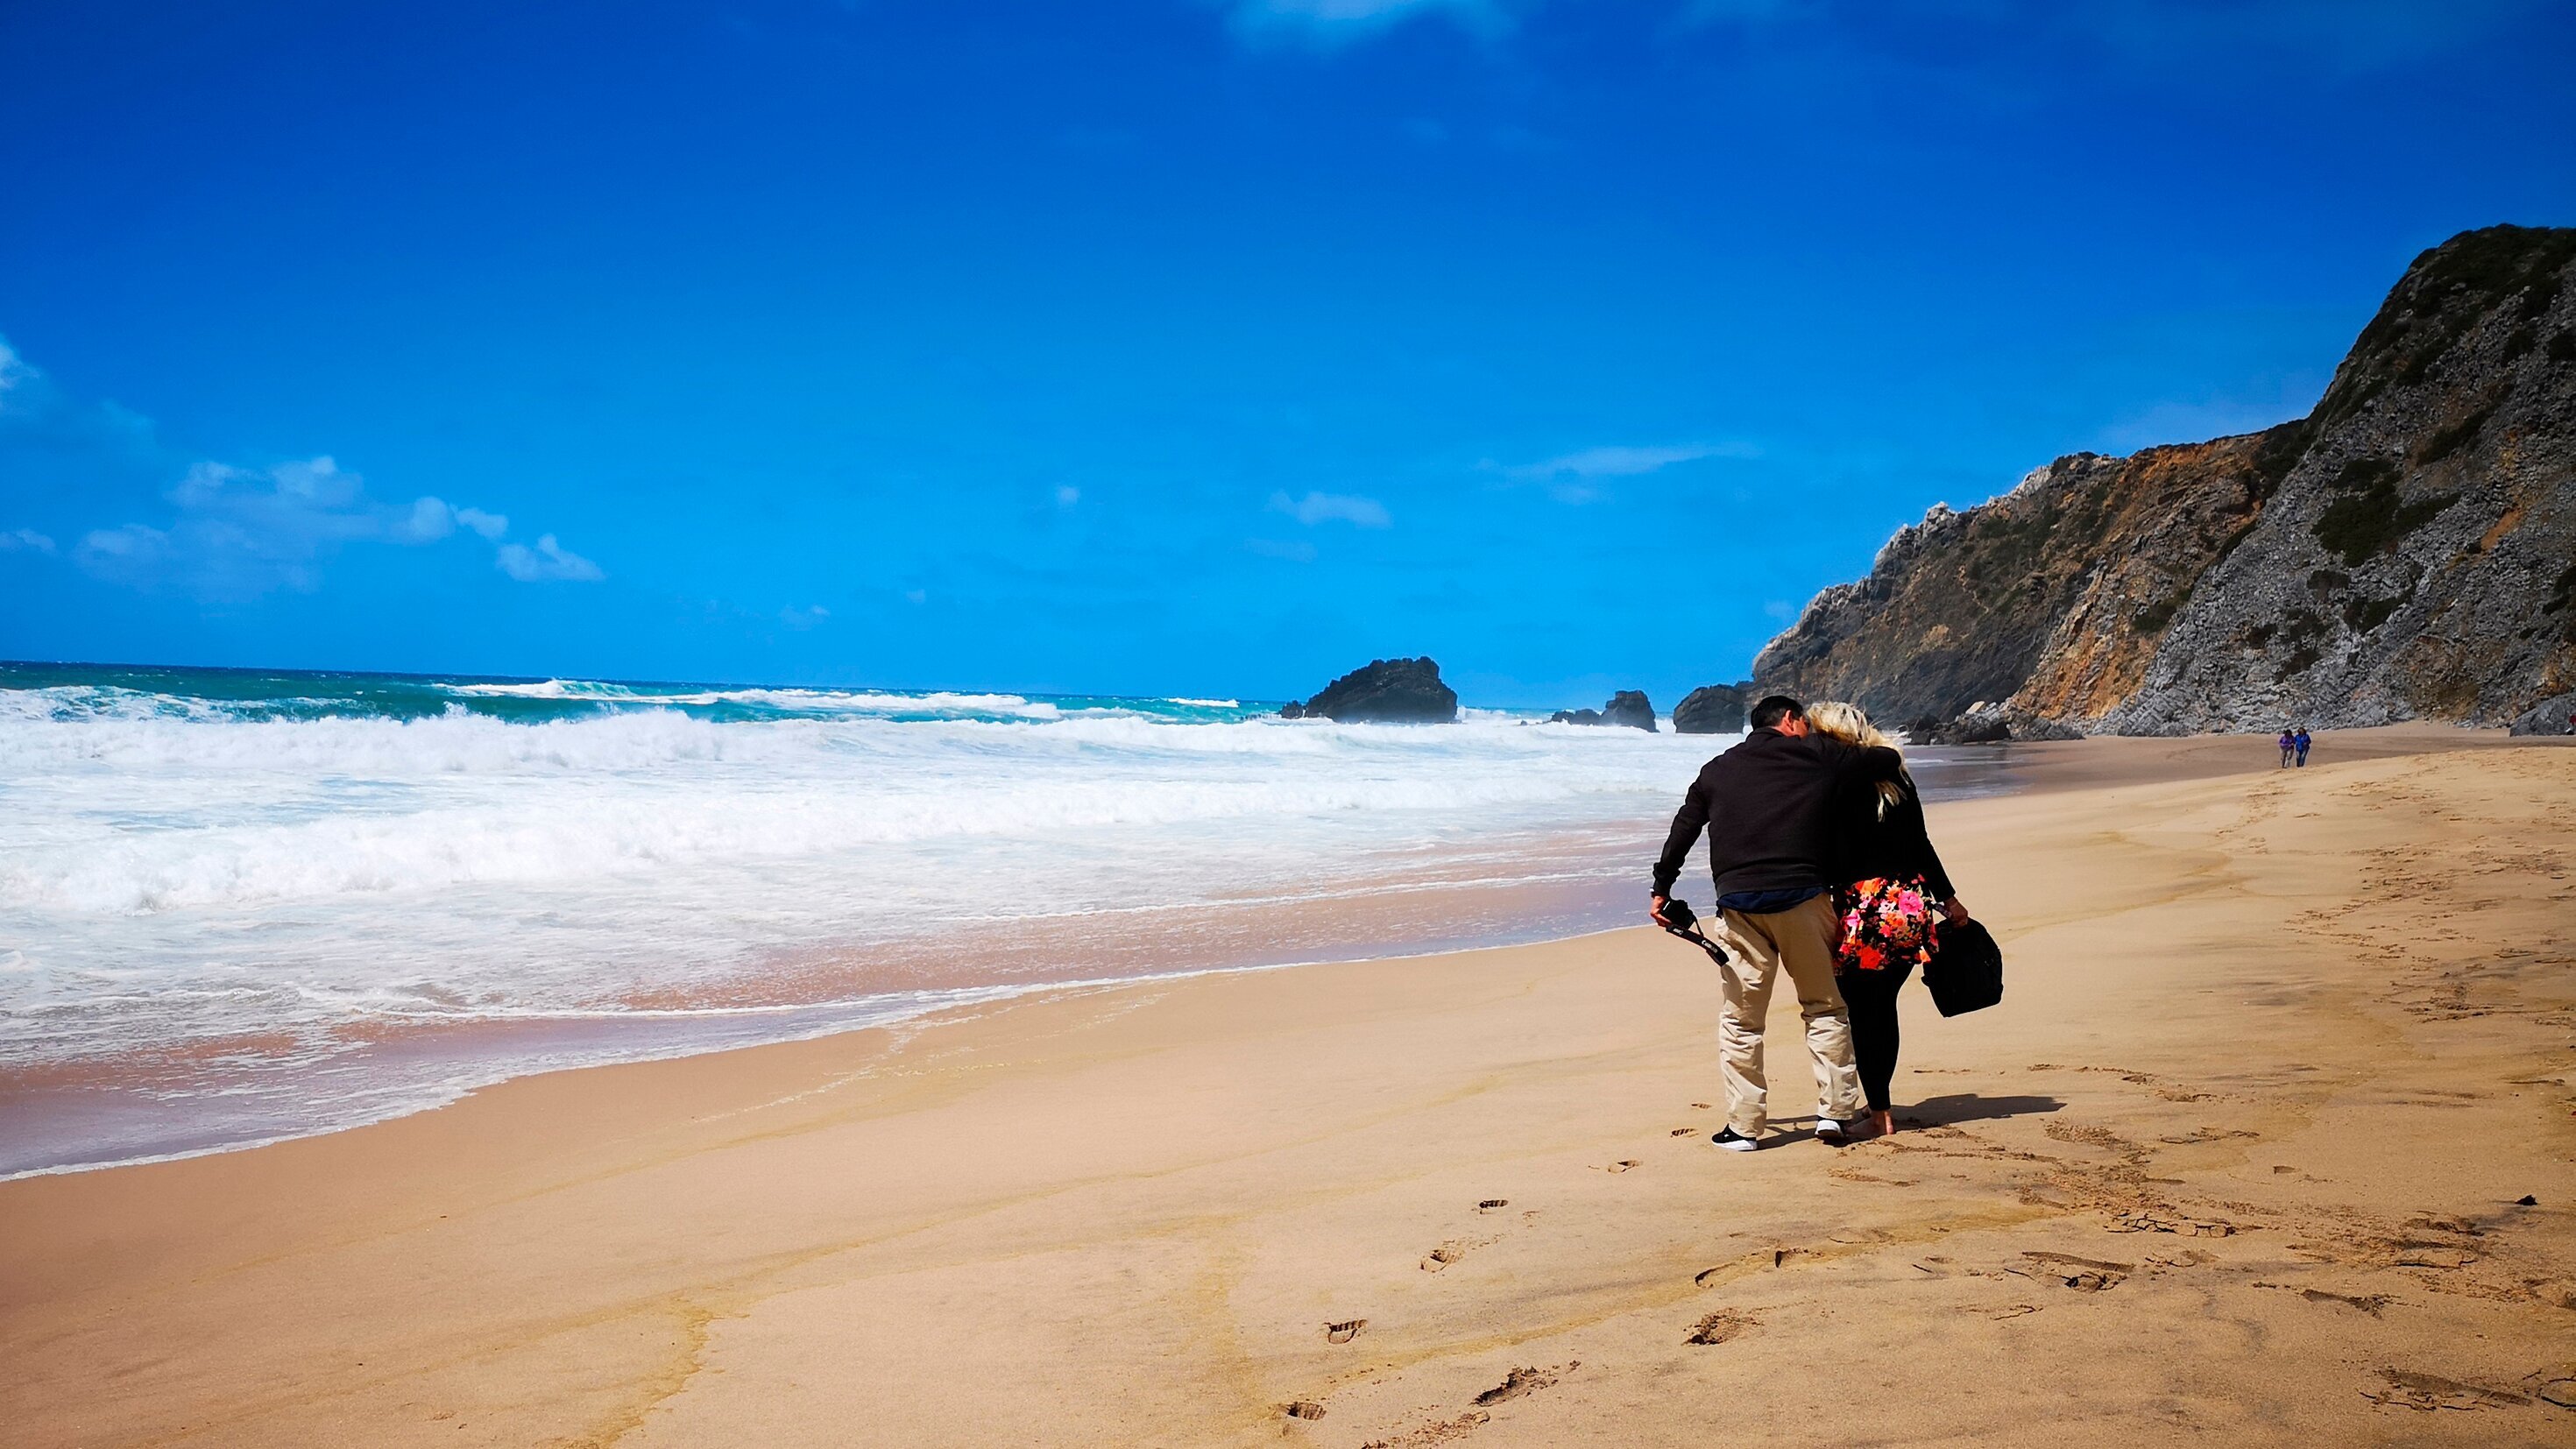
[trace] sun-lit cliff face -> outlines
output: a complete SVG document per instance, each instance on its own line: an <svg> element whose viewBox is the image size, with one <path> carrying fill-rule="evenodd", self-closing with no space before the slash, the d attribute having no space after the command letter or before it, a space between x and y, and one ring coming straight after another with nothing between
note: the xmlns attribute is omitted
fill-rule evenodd
<svg viewBox="0 0 2576 1449"><path fill-rule="evenodd" d="M1762 684L1813 697L1852 697L1889 720L1948 720L1981 703L1990 719L2124 733L2375 724L2416 717L2500 724L2576 685L2576 229L2491 228L2463 234L2417 258L2357 342L2312 415L2265 432L2111 458L2076 454L2035 472L2008 494L1960 513L1940 507L1889 542L1866 579L1824 591L1755 661Z"/></svg>

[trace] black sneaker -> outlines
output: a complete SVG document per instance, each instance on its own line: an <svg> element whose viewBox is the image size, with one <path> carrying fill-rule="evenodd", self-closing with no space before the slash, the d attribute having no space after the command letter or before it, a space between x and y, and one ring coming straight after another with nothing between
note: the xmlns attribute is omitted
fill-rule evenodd
<svg viewBox="0 0 2576 1449"><path fill-rule="evenodd" d="M1739 1134L1730 1126L1713 1135L1711 1141L1717 1146L1728 1151L1747 1152L1757 1150L1760 1144L1756 1139Z"/></svg>

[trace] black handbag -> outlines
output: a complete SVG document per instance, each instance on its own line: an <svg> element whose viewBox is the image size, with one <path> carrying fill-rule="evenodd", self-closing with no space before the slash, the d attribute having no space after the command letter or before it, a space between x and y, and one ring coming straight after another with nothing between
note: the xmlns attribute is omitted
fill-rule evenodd
<svg viewBox="0 0 2576 1449"><path fill-rule="evenodd" d="M1924 969L1924 980L1942 1017L1950 1017L1996 1005L2003 995L2003 965L1999 946L1983 925L1973 920L1960 924L1940 923L1935 930L1931 956Z"/></svg>

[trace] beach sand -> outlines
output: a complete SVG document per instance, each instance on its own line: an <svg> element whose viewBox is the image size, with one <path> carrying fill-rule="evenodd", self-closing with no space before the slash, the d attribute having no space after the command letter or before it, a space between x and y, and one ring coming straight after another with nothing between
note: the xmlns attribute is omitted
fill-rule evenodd
<svg viewBox="0 0 2576 1449"><path fill-rule="evenodd" d="M1813 1104L1787 992L1772 1025L1773 1112L1792 1129L1760 1154L1718 1153L1715 972L1697 952L1644 928L1549 945L1177 980L1044 998L886 1032L514 1081L447 1108L360 1130L215 1157L0 1184L0 1436L13 1446L94 1445L1626 1445L1718 1443L2576 1443L2576 1234L2576 750L2438 729L2324 736L2307 771L2273 770L2268 740L2090 741L2031 751L2030 793L1934 806L1931 823L1968 901L2006 946L2010 992L2000 1008L1945 1022L1909 987L1898 1113L1928 1125L1837 1152L1795 1130Z"/></svg>

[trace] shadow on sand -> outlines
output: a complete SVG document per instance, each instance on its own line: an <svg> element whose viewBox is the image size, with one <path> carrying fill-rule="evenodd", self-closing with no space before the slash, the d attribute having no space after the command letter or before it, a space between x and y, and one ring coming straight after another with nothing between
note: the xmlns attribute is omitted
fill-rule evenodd
<svg viewBox="0 0 2576 1449"><path fill-rule="evenodd" d="M1925 1099L1909 1106L1899 1106L1896 1115L1899 1121L1908 1125L1939 1126L2057 1112L2065 1105L2060 1099L2042 1095L1985 1096L1970 1093L1946 1095Z"/></svg>

